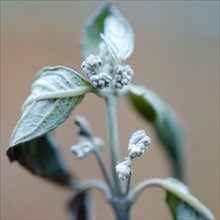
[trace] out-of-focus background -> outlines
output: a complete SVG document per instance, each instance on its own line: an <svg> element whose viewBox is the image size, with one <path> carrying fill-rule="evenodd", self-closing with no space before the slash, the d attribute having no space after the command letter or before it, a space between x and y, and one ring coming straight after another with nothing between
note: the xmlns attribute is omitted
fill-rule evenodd
<svg viewBox="0 0 220 220"><path fill-rule="evenodd" d="M123 1L115 3L132 26L136 37L136 45L134 53L127 61L135 71L133 82L144 85L153 90L174 107L181 116L185 126L188 146L188 158L186 162L187 181L192 193L208 206L219 220L219 213L219 1ZM64 206L70 198L70 192L32 175L16 163L10 164L5 152L12 131L20 116L21 105L28 95L36 72L45 66L64 65L80 72L80 66L83 59L79 48L80 32L83 23L101 3L100 1L1 1L1 219L52 219L68 219L69 215ZM62 154L78 178L102 178L96 162L93 156L79 162L69 151L70 146L77 141L76 134L76 128L73 124L73 117L77 114L86 115L93 127L94 134L106 138L106 130L104 102L93 95L87 95L68 120L56 130L57 139L62 147ZM118 107L118 121L120 125L120 142L123 147L122 154L126 157L126 144L133 131L143 128L147 130L151 137L153 142L146 154L134 162L134 172L133 185L144 178L169 176L171 167L150 125L146 124L130 107L125 99ZM144 193L133 209L133 219L167 219L171 217L164 201L164 191L152 188ZM93 206L96 210L96 219L113 219L112 210L106 204L100 193L92 190ZM109 163L108 156L108 149L104 148L105 163Z"/></svg>

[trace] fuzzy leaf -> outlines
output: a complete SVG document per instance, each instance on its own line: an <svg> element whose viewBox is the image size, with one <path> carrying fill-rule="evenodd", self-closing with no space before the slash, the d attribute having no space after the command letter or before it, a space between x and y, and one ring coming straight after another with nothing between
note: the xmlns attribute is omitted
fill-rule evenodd
<svg viewBox="0 0 220 220"><path fill-rule="evenodd" d="M68 170L62 160L59 153L57 146L52 138L51 134L47 133L47 134L36 139L27 142L21 143L13 147L11 147L7 150L7 154L11 161L17 161L23 166L27 169L34 174L41 176L56 183L63 185L68 185L70 180L71 176Z"/></svg>
<svg viewBox="0 0 220 220"><path fill-rule="evenodd" d="M117 8L110 3L104 3L95 13L85 24L82 33L82 37L81 46L84 56L87 57L91 54L96 55L100 55L101 51L100 50L100 44L103 40L106 44L109 54L113 62L124 60L130 56L133 51L134 47L134 36L133 31L131 27L128 22L124 19L120 13Z"/></svg>
<svg viewBox="0 0 220 220"><path fill-rule="evenodd" d="M113 6L109 3L104 3L101 7L97 9L93 15L85 23L82 30L81 37L81 41L80 43L83 54L86 59L90 54L97 55L98 55L100 51L100 44L102 40L99 34L104 32L104 22L106 18L107 17L113 13Z"/></svg>
<svg viewBox="0 0 220 220"><path fill-rule="evenodd" d="M70 201L69 206L69 211L71 212L72 220L89 220L91 218L90 214L89 199L87 191L82 191L74 196L72 200Z"/></svg>
<svg viewBox="0 0 220 220"><path fill-rule="evenodd" d="M22 109L22 115L20 119L15 128L11 138L10 146L14 146L31 140L41 136L54 129L60 124L66 120L77 105L83 98L85 93L89 91L92 87L81 76L72 70L68 68L60 66L55 67L49 67L45 68L37 74L36 80L32 86L32 91L30 95L25 102Z"/></svg>
<svg viewBox="0 0 220 220"><path fill-rule="evenodd" d="M184 146L183 130L181 122L178 116L174 110L156 94L150 90L144 87L140 86L130 86L128 93L128 98L134 108L147 120L151 122L154 126L157 134L164 147L165 151L167 152L171 159L173 164L174 175L179 179L184 180L184 169L185 151Z"/></svg>
<svg viewBox="0 0 220 220"><path fill-rule="evenodd" d="M177 220L189 219L198 220L214 220L215 218L209 209L205 206L196 198L192 195L191 194L186 186L181 182L175 179L171 178L167 178L160 181L159 185L165 189L167 193L167 195L166 200L171 212L174 219Z"/></svg>
<svg viewBox="0 0 220 220"><path fill-rule="evenodd" d="M121 61L126 59L132 54L134 47L134 36L133 31L130 25L122 16L119 11L115 8L114 13L106 18L105 20L104 27L104 34L101 34L102 39L104 40L108 49L109 54L113 62L121 62Z"/></svg>

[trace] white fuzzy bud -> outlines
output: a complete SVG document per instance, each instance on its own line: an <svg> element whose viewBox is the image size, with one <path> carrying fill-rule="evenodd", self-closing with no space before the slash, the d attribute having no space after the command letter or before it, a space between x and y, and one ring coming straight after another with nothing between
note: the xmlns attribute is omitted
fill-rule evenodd
<svg viewBox="0 0 220 220"><path fill-rule="evenodd" d="M142 155L147 149L149 144L151 144L151 140L149 136L147 136L144 130L138 130L132 135L129 141L128 149L129 153L129 157L132 159L133 159Z"/></svg>
<svg viewBox="0 0 220 220"><path fill-rule="evenodd" d="M98 75L94 75L90 77L90 80L92 84L95 88L102 89L109 87L110 84L112 80L112 77L109 75L103 72L99 73Z"/></svg>
<svg viewBox="0 0 220 220"><path fill-rule="evenodd" d="M97 57L92 55L91 55L84 61L83 61L82 65L81 65L83 73L87 76L94 87L98 89L103 89L109 87L110 83L112 82L112 78L111 75L107 74L108 73L103 72L103 61Z"/></svg>
<svg viewBox="0 0 220 220"><path fill-rule="evenodd" d="M131 80L133 75L133 71L129 65L123 65L125 66L120 65L116 65L118 66L115 66L114 70L115 74L115 79L113 81L114 86L119 89L121 89L125 86L129 84Z"/></svg>
<svg viewBox="0 0 220 220"><path fill-rule="evenodd" d="M131 174L131 160L128 159L130 158L125 158L125 160L117 165L115 168L119 178L122 180L128 179L128 178Z"/></svg>
<svg viewBox="0 0 220 220"><path fill-rule="evenodd" d="M81 67L84 74L89 78L94 75L100 74L99 73L103 64L103 61L96 56L92 55L90 55L84 62L83 60Z"/></svg>

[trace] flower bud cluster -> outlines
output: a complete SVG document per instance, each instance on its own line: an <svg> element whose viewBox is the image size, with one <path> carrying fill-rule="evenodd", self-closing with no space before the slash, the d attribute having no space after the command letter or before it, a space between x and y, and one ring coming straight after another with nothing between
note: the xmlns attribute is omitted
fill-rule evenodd
<svg viewBox="0 0 220 220"><path fill-rule="evenodd" d="M121 89L125 86L129 84L133 75L133 71L129 65L118 65L111 69L114 71L108 71L109 68L105 68L108 67L109 63L105 62L104 62L99 58L97 56L91 55L84 61L83 61L81 66L82 68L83 73L87 76L94 87L98 89L103 89L109 87L112 83L117 89Z"/></svg>
<svg viewBox="0 0 220 220"><path fill-rule="evenodd" d="M83 159L91 153L94 152L95 148L95 147L100 150L103 146L103 140L99 138L95 137L94 136L93 141L92 141L86 138L80 138L80 140L78 144L72 146L70 149L73 154L75 154L78 159Z"/></svg>
<svg viewBox="0 0 220 220"><path fill-rule="evenodd" d="M81 65L83 73L89 78L93 86L98 89L103 89L109 87L111 80L112 82L112 77L104 72L102 70L103 65L103 61L96 56L91 55L84 61L83 61L82 65Z"/></svg>
<svg viewBox="0 0 220 220"><path fill-rule="evenodd" d="M92 135L92 131L89 123L84 117L80 116L76 116L75 121L75 122L79 129L78 134L79 132L79 140L78 144L72 146L70 150L71 150L71 152L75 154L78 159L83 159L90 154L90 153L95 151L96 150L101 150L101 147L102 149L104 143L102 139L97 137L93 137Z"/></svg>
<svg viewBox="0 0 220 220"><path fill-rule="evenodd" d="M78 159L83 159L93 151L93 145L88 141L85 140L80 142L76 145L73 145L70 150L71 150L71 152L75 154Z"/></svg>
<svg viewBox="0 0 220 220"><path fill-rule="evenodd" d="M133 75L133 71L129 65L123 65L125 66L120 65L116 65L118 66L115 66L114 70L115 74L115 79L113 81L114 86L119 89L121 89L125 86L129 84L131 80Z"/></svg>
<svg viewBox="0 0 220 220"><path fill-rule="evenodd" d="M128 148L129 153L128 155L123 162L119 163L116 167L116 172L118 175L118 177L122 180L128 179L128 178L131 174L131 172L132 160L137 157L140 157L147 149L149 144L151 144L151 140L149 136L146 135L145 131L141 130L137 130L139 131L134 132L129 141Z"/></svg>

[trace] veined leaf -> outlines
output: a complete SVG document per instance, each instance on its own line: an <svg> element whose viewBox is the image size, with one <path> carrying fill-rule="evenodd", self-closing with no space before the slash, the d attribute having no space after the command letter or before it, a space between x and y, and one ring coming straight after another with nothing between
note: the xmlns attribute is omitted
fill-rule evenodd
<svg viewBox="0 0 220 220"><path fill-rule="evenodd" d="M129 24L122 16L115 6L110 3L104 3L95 13L85 24L82 33L81 42L81 46L84 56L87 57L92 54L94 55L98 55L102 53L100 50L100 43L104 40L108 50L108 52L113 61L120 61L124 60L130 56L133 51L134 47L134 36L132 28Z"/></svg>
<svg viewBox="0 0 220 220"><path fill-rule="evenodd" d="M74 71L68 68L60 66L55 67L49 67L45 68L38 73L35 81L32 87L32 91L30 95L25 102L22 109L22 114L21 118L17 124L12 135L11 139L10 146L14 146L31 140L41 136L54 129L60 124L66 120L77 105L83 98L85 93L91 90L90 84L86 81L78 74Z"/></svg>
<svg viewBox="0 0 220 220"><path fill-rule="evenodd" d="M128 97L130 101L134 107L142 116L153 124L155 128L157 134L164 147L165 151L167 152L171 159L173 164L174 175L178 178L182 180L184 179L184 171L185 149L184 150L185 145L183 135L183 130L181 122L177 114L167 103L163 101L160 97L150 90L144 87L140 86L130 86L128 93Z"/></svg>
<svg viewBox="0 0 220 220"><path fill-rule="evenodd" d="M162 188L166 191L166 200L171 212L174 219L177 220L214 220L215 218L211 211L195 197L192 195L186 185L182 182L174 178L168 178L164 179L157 178L153 179L148 179L141 182L136 185L133 191L130 192L129 199L132 205L137 200L143 191L145 189L149 187L158 186Z"/></svg>
<svg viewBox="0 0 220 220"><path fill-rule="evenodd" d="M162 187L167 191L167 196L166 200L171 212L174 219L177 220L191 220L189 219L196 220L214 220L215 218L209 209L200 202L197 198L192 195L191 194L186 186L181 182L175 179L171 178L166 178L168 179L161 180L159 184Z"/></svg>
<svg viewBox="0 0 220 220"><path fill-rule="evenodd" d="M99 34L104 32L104 22L106 18L107 17L113 13L113 7L115 7L110 4L112 3L104 3L101 7L97 9L93 15L86 21L83 27L81 35L81 41L80 43L83 54L86 59L90 54L94 55L98 55L100 52L100 44L102 40Z"/></svg>
<svg viewBox="0 0 220 220"><path fill-rule="evenodd" d="M133 31L130 25L122 16L119 11L115 8L114 13L106 18L105 20L104 27L104 34L101 34L102 39L104 40L108 49L109 54L114 63L119 61L119 62L126 59L132 54L134 47L134 36Z"/></svg>
<svg viewBox="0 0 220 220"><path fill-rule="evenodd" d="M34 174L41 176L49 180L62 185L68 185L70 180L71 176L66 166L62 160L57 146L55 143L51 134L47 133L47 134L38 138L34 139L30 141L21 143L13 147L11 147L7 150L7 154L11 161L17 161L23 166L27 169Z"/></svg>

